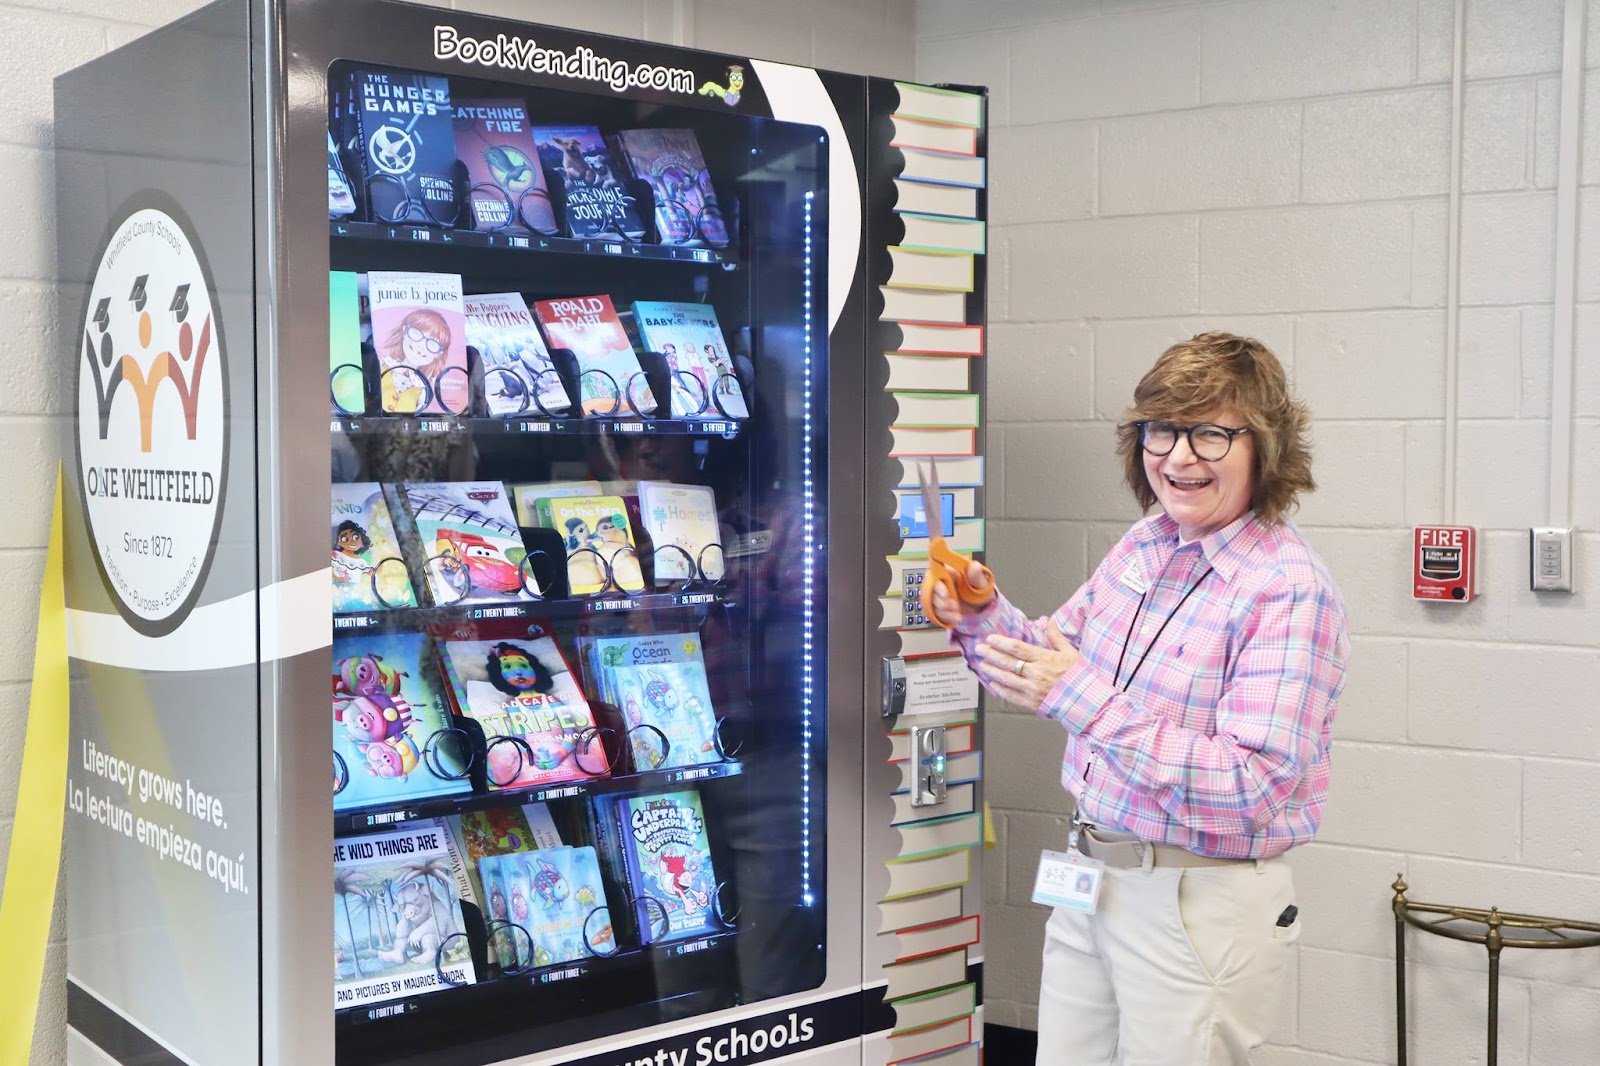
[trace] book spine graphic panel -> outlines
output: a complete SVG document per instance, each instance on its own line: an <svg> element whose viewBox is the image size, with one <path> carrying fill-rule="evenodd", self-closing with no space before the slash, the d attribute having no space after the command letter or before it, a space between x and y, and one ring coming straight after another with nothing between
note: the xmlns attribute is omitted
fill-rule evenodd
<svg viewBox="0 0 1600 1066"><path fill-rule="evenodd" d="M896 525L883 539L890 553L869 590L868 618L877 618L883 657L904 663L906 695L900 719L892 725L885 772L869 774L868 816L868 860L886 864L876 947L896 1025L869 1059L878 1065L926 1056L980 1052L982 984L972 960L981 958L982 860L987 824L981 775L967 771L938 804L913 806L909 787L914 775L909 736L912 725L946 726L948 744L974 767L981 766L982 727L977 683L946 634L923 616L920 599L930 535L942 535L956 552L981 559L985 502L983 477L987 194L984 185L987 98L983 93L874 81L870 95L874 159L886 161L870 192L870 282L880 296L873 351L882 354L871 381L883 390L868 437L883 449L871 487L885 498L873 513L895 515ZM917 471L938 460L942 499L938 514L924 513Z"/></svg>

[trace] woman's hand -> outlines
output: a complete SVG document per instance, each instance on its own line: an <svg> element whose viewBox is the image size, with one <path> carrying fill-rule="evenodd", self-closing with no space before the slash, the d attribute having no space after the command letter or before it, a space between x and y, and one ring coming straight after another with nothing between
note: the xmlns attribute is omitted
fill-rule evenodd
<svg viewBox="0 0 1600 1066"><path fill-rule="evenodd" d="M976 651L982 660L980 671L986 685L998 696L1016 705L1037 709L1067 670L1081 660L1081 655L1052 620L1046 631L1052 647L1044 648L1005 636L990 635L979 643Z"/></svg>
<svg viewBox="0 0 1600 1066"><path fill-rule="evenodd" d="M941 583L935 586L932 595L934 618L947 628L954 628L968 618L975 617L982 608L970 607L948 592L947 587ZM983 565L969 561L966 572L966 579L973 589L980 592L989 588L992 583L992 577Z"/></svg>

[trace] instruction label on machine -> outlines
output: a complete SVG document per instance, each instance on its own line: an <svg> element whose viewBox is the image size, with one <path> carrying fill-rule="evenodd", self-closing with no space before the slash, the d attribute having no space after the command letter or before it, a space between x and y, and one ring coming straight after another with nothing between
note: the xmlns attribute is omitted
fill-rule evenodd
<svg viewBox="0 0 1600 1066"><path fill-rule="evenodd" d="M1414 531L1413 598L1419 600L1463 603L1472 601L1475 593L1476 531L1469 527L1437 526L1419 526Z"/></svg>

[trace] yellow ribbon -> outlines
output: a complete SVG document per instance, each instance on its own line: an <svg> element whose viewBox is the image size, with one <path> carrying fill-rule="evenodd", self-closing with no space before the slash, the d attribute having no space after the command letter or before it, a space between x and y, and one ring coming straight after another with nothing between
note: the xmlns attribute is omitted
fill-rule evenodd
<svg viewBox="0 0 1600 1066"><path fill-rule="evenodd" d="M6 961L0 968L0 1002L11 1019L0 1023L0 1066L28 1066L61 857L69 741L69 692L63 564L62 481L59 468L53 514L39 603L35 658L15 819L0 897L0 944L5 945Z"/></svg>

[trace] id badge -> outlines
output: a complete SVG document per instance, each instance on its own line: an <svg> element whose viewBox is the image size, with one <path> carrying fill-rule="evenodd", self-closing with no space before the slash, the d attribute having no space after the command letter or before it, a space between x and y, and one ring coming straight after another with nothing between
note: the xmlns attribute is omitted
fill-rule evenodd
<svg viewBox="0 0 1600 1066"><path fill-rule="evenodd" d="M1104 863L1075 851L1061 852L1046 850L1042 852L1032 898L1034 902L1051 907L1062 907L1088 914L1095 914L1104 872Z"/></svg>

